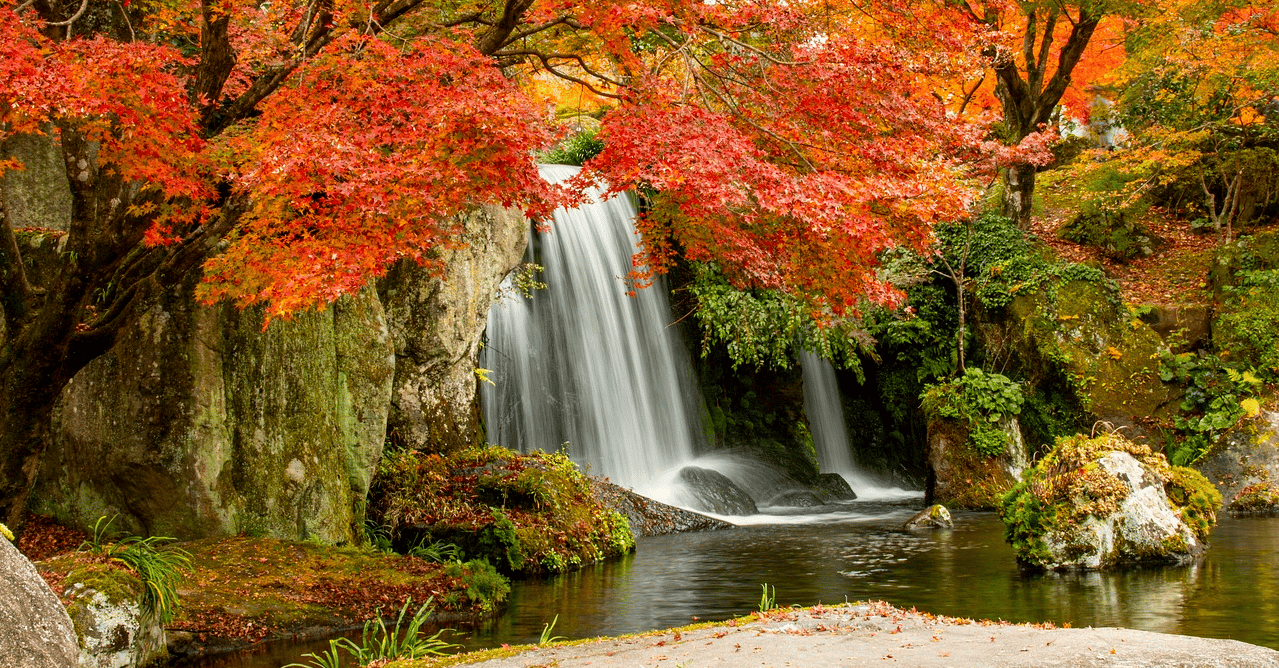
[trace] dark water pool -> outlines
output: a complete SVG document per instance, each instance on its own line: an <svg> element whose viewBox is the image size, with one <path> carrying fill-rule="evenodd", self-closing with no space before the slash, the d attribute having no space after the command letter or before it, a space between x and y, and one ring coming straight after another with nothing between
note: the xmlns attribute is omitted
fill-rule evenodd
<svg viewBox="0 0 1279 668"><path fill-rule="evenodd" d="M568 638L622 634L740 616L757 608L763 582L775 588L778 605L828 603L872 599L952 616L1093 626L1121 626L1161 632L1235 639L1279 649L1279 518L1223 518L1212 536L1212 547L1204 561L1190 566L1069 575L1022 575L1002 537L1002 524L993 513L955 513L956 529L943 531L904 531L898 527L914 510L909 506L867 503L821 517L780 517L734 530L641 539L635 555L558 578L515 585L506 614L477 628L463 631L454 639L469 648L536 642L546 624L559 616L552 633ZM275 668L327 643L283 649L281 655L231 658L207 666Z"/></svg>

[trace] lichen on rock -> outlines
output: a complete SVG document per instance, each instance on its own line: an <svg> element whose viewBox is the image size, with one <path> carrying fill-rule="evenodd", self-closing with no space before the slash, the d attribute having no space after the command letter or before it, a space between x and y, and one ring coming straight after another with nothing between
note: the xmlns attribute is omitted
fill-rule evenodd
<svg viewBox="0 0 1279 668"><path fill-rule="evenodd" d="M143 603L144 585L134 574L113 564L89 563L72 570L63 580L64 596L68 613L71 617L79 644L79 665L83 668L128 668L151 665L168 657L166 636L157 616L147 610Z"/></svg>
<svg viewBox="0 0 1279 668"><path fill-rule="evenodd" d="M1187 562L1203 553L1221 497L1207 479L1192 469L1170 466L1164 456L1113 433L1091 438L1081 435L1060 439L1054 448L1031 469L1001 503L1000 513L1006 525L1006 536L1023 566L1056 570L1109 568L1125 564Z"/></svg>

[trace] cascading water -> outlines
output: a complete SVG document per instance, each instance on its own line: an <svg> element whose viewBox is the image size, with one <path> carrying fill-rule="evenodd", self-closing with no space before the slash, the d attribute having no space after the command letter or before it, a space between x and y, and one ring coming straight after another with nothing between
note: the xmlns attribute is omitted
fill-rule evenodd
<svg viewBox="0 0 1279 668"><path fill-rule="evenodd" d="M904 490L889 486L857 466L853 456L834 369L829 361L811 352L804 351L800 354L804 395L804 409L808 418L822 473L837 473L845 479L862 500L886 500L919 496L920 492Z"/></svg>
<svg viewBox="0 0 1279 668"><path fill-rule="evenodd" d="M490 442L526 452L535 449L553 451L567 443L568 455L591 473L656 496L665 496L648 490L659 474L691 458L700 437L696 392L686 351L672 328L666 290L659 284L628 297L625 281L635 248L634 208L626 196L604 201L599 191L591 191L593 202L572 210L557 209L550 233L536 234L526 259L546 267L541 280L548 286L528 298L507 287L488 315L487 340L479 361L493 384L482 383L481 397ZM541 168L542 177L555 183L572 177L578 168L547 164Z"/></svg>

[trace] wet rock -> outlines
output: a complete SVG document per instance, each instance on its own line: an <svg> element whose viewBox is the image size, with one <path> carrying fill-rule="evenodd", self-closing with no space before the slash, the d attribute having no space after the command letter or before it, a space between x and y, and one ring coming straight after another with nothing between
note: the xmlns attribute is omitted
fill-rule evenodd
<svg viewBox="0 0 1279 668"><path fill-rule="evenodd" d="M935 504L917 513L902 526L907 529L923 528L928 529L948 529L954 526L950 513L944 505Z"/></svg>
<svg viewBox="0 0 1279 668"><path fill-rule="evenodd" d="M838 473L824 473L819 475L817 481L813 487L817 494L827 502L848 501L854 500L858 497L845 478Z"/></svg>
<svg viewBox="0 0 1279 668"><path fill-rule="evenodd" d="M694 466L686 466L677 473L677 481L685 485L689 504L701 510L721 515L751 515L759 512L754 500L731 480L717 471Z"/></svg>
<svg viewBox="0 0 1279 668"><path fill-rule="evenodd" d="M0 537L0 656L4 665L19 666L26 668L71 668L77 665L76 635L67 612L31 563L8 539Z"/></svg>
<svg viewBox="0 0 1279 668"><path fill-rule="evenodd" d="M1113 433L1090 439L1083 435L1060 440L1055 448L1037 464L1007 498L1000 510L1019 561L1027 566L1057 570L1100 569L1135 563L1182 563L1202 555L1221 497L1206 479L1193 469L1170 466L1163 456Z"/></svg>
<svg viewBox="0 0 1279 668"><path fill-rule="evenodd" d="M788 490L777 495L771 498L766 505L780 507L795 507L804 508L819 507L825 505L822 499L812 491L808 490Z"/></svg>
<svg viewBox="0 0 1279 668"><path fill-rule="evenodd" d="M596 479L592 481L593 491L603 504L627 517L631 529L636 537L732 528L732 524L687 510L668 505L644 496L610 482Z"/></svg>

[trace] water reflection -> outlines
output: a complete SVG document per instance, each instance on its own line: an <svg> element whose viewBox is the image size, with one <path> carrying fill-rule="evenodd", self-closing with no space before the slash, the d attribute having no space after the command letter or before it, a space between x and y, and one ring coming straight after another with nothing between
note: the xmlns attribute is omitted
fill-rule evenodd
<svg viewBox="0 0 1279 668"><path fill-rule="evenodd" d="M1153 631L1235 639L1279 648L1279 518L1224 519L1212 537L1213 548L1204 562L1184 567L1134 569L1115 573L1023 574L1002 537L1002 524L990 513L957 513L954 531L910 532L898 528L910 511L900 509L870 521L865 518L804 524L747 526L733 531L643 539L635 557L576 575L517 587L508 614L469 634L473 646L535 641L551 616L560 615L556 633L569 637L612 635L687 624L694 618L717 620L746 614L758 604L761 582L776 586L777 603L807 605L873 599L953 616L1093 626L1121 626Z"/></svg>
<svg viewBox="0 0 1279 668"><path fill-rule="evenodd" d="M1078 574L1022 574L1002 536L1002 525L992 513L955 513L956 529L945 531L906 531L899 528L913 508L888 504L855 504L834 514L804 522L792 516L780 524L760 524L724 531L640 539L637 554L570 575L515 585L507 612L501 617L454 638L469 648L537 642L544 626L558 615L553 634L570 638L625 634L688 624L695 619L720 620L743 615L757 608L762 582L775 586L777 603L806 605L872 599L952 616L1093 626L1117 626L1198 636L1228 638L1279 648L1279 518L1224 519L1214 531L1207 560L1193 566ZM300 650L287 660L224 664L256 668L277 667L314 648Z"/></svg>

